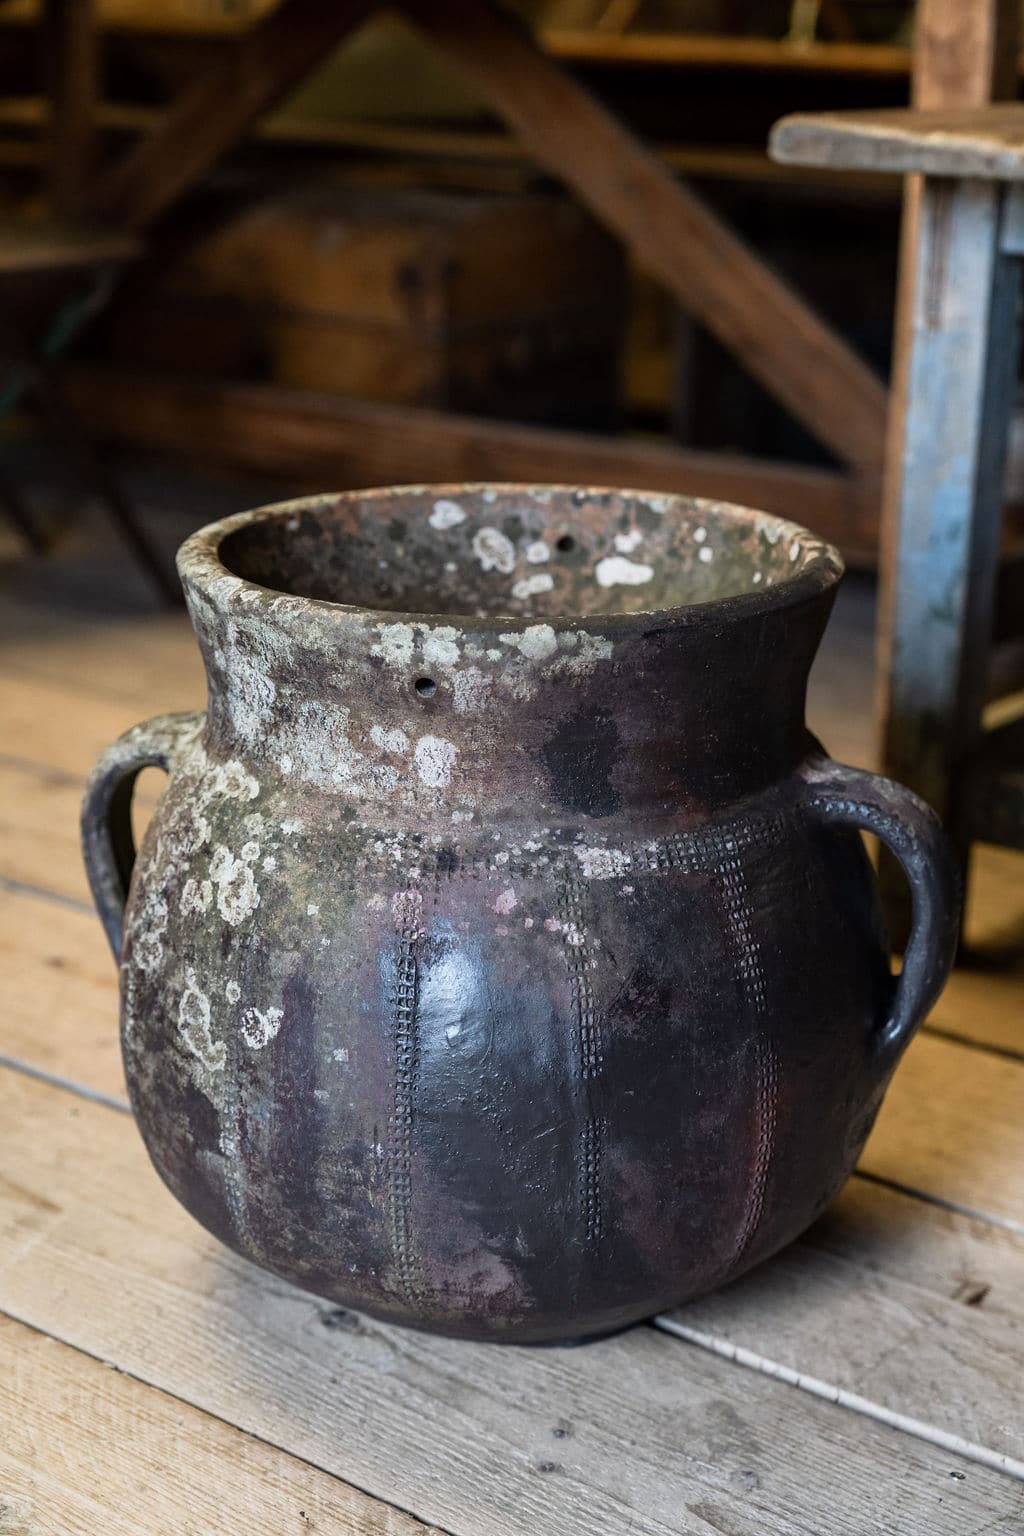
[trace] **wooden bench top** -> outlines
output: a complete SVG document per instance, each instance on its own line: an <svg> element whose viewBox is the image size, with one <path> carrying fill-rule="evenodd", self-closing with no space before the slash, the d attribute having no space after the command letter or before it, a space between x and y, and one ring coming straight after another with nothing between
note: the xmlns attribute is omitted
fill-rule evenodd
<svg viewBox="0 0 1024 1536"><path fill-rule="evenodd" d="M774 125L769 142L769 153L778 163L826 168L905 173L919 172L934 176L1011 181L1024 180L1024 103L1002 103L975 109L955 111L926 111L914 109L881 109L789 115Z"/></svg>

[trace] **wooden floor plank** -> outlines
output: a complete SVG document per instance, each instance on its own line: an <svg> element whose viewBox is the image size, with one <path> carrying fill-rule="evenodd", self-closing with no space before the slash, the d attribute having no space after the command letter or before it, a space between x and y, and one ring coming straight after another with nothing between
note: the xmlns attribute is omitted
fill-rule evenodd
<svg viewBox="0 0 1024 1536"><path fill-rule="evenodd" d="M1024 966L1016 959L1012 968L1005 971L981 965L976 969L960 968L954 972L929 1021L929 1029L971 1041L980 1047L1005 1051L1024 1061ZM1020 889L1024 874L1016 872L1016 888Z"/></svg>
<svg viewBox="0 0 1024 1536"><path fill-rule="evenodd" d="M861 1161L861 1169L871 1175L1008 1223L1024 1234L1024 1064L923 1032L913 1041L902 1068L897 1071Z"/></svg>
<svg viewBox="0 0 1024 1536"><path fill-rule="evenodd" d="M731 1286L674 1311L667 1320L686 1338L724 1352L740 1351L757 1368L822 1386L832 1398L858 1399L863 1410L884 1418L913 1421L917 1432L969 1449L972 1456L1024 1478L1024 1423L1020 1411L1020 1385L1024 1355L1024 1237L855 1177L827 1214L799 1242Z"/></svg>
<svg viewBox="0 0 1024 1536"><path fill-rule="evenodd" d="M0 1056L112 1099L127 1101L117 1033L118 1004L117 973L96 916L59 906L31 894L0 890L0 972L5 978L4 1010L0 1019Z"/></svg>
<svg viewBox="0 0 1024 1536"><path fill-rule="evenodd" d="M582 1348L509 1349L453 1343L348 1318L231 1257L206 1238L157 1184L127 1117L12 1073L0 1073L5 1132L0 1200L0 1309L286 1450L461 1536L630 1531L639 1536L685 1531L752 1536L933 1533L999 1528L1024 1532L1019 1488L1013 1481L881 1426L641 1328Z"/></svg>
<svg viewBox="0 0 1024 1536"><path fill-rule="evenodd" d="M5 756L23 762L31 762L52 773L64 773L81 781L103 750L147 714L135 701L86 690L76 681L64 683L18 674L0 665L0 748Z"/></svg>
<svg viewBox="0 0 1024 1536"><path fill-rule="evenodd" d="M202 708L205 697L205 680L195 639L184 612L110 614L69 611L65 606L36 603L4 590L0 611L0 673L88 693L91 699L120 703L131 724L154 713Z"/></svg>
<svg viewBox="0 0 1024 1536"><path fill-rule="evenodd" d="M91 907L91 896L81 859L78 828L83 783L58 771L41 771L31 765L0 760L0 877L51 892L59 896Z"/></svg>
<svg viewBox="0 0 1024 1536"><path fill-rule="evenodd" d="M419 1522L284 1453L9 1318L0 1315L0 1526L5 1536L98 1536L182 1536L183 1532L239 1531L256 1536L283 1536L318 1531L345 1536L430 1536Z"/></svg>

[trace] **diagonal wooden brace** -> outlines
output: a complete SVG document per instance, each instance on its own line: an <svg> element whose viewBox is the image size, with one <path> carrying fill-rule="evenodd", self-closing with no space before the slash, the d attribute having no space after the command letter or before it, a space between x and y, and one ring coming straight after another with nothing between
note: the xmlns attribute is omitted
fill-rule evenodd
<svg viewBox="0 0 1024 1536"><path fill-rule="evenodd" d="M666 166L532 41L525 31L492 0L403 0L403 7L429 39L454 60L536 160L570 186L582 202L630 248L638 262L663 283L677 301L711 330L755 377L844 462L868 474L881 472L888 402L886 387L854 351L691 190L678 182Z"/></svg>
<svg viewBox="0 0 1024 1536"><path fill-rule="evenodd" d="M242 137L248 127L291 91L346 34L379 7L379 0L289 0L243 38L225 59L208 70L176 100L164 122L85 192L82 213L137 231L149 225L190 189Z"/></svg>

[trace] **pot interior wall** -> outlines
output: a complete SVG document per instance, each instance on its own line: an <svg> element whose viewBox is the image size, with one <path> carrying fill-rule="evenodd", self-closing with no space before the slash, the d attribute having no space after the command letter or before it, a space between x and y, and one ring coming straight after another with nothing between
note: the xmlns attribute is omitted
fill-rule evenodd
<svg viewBox="0 0 1024 1536"><path fill-rule="evenodd" d="M236 575L277 591L344 604L410 613L551 618L651 611L712 601L764 588L800 573L822 548L817 538L765 514L672 497L614 492L480 488L430 489L324 498L283 507L229 535L220 546L221 562Z"/></svg>

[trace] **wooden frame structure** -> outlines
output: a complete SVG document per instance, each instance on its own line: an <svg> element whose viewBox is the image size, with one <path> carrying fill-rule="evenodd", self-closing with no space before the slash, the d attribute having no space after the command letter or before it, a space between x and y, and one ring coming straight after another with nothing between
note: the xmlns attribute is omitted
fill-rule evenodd
<svg viewBox="0 0 1024 1536"><path fill-rule="evenodd" d="M993 105L995 96L1015 91L1017 4L994 0L965 7L952 0L923 0L919 17L914 108L902 111L796 115L776 125L771 150L782 161L841 170L881 168L910 174L905 204L891 413L883 504L882 604L879 634L879 741L883 770L915 788L948 820L958 841L964 875L972 839L1024 848L1024 726L1019 720L986 737L983 726L995 616L1008 430L1017 392L1024 232L1024 104ZM887 908L897 937L908 925L905 883L888 858L881 865Z"/></svg>
<svg viewBox="0 0 1024 1536"><path fill-rule="evenodd" d="M628 246L635 258L834 454L843 468L829 472L723 456L716 476L716 455L661 449L655 488L689 489L695 479L713 495L758 501L771 509L808 518L857 558L870 558L878 527L875 512L884 448L887 393L883 382L789 285L773 273L724 221L544 51L495 0L403 0L400 9L457 65L530 153ZM51 184L65 208L71 201L79 217L140 234L151 227L338 43L379 7L383 0L284 0L281 6L248 32L184 91L159 124L110 167L91 177L76 146L91 144L97 90L70 84L75 70L54 68ZM534 429L522 432L515 462L523 479L539 473L575 478L594 455L594 439L584 434L543 434ZM53 58L90 66L91 0L48 0ZM491 424L481 423L478 440L465 420L457 433L465 475L483 473L494 449ZM424 414L407 426L440 450L447 419ZM89 414L92 430L115 437L126 428L92 399ZM357 431L364 414L360 403L336 403L335 425ZM625 444L620 479L643 468ZM246 397L225 386L226 408ZM74 176L60 162L67 153L78 157ZM290 414L302 413L304 401L293 399Z"/></svg>

